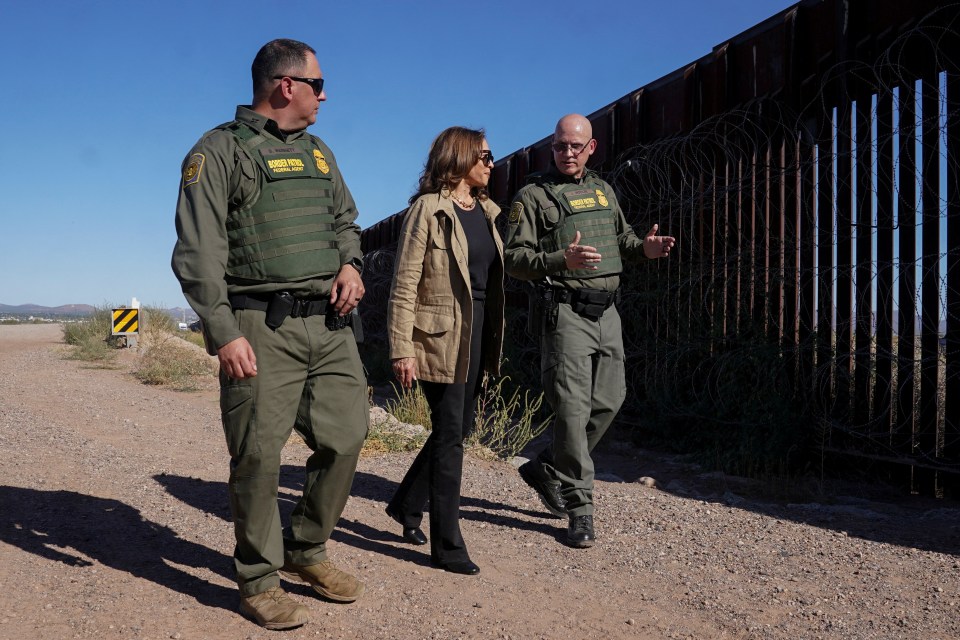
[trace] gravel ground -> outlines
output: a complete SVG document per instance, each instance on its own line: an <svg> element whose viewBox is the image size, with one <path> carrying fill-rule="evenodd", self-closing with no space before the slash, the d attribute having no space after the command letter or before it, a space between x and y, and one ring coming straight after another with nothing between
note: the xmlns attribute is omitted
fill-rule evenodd
<svg viewBox="0 0 960 640"><path fill-rule="evenodd" d="M367 593L353 605L323 602L302 585L284 584L292 596L312 608L312 624L287 632L267 632L240 616L232 571L232 537L226 493L227 463L214 380L200 392L182 393L141 385L129 373L137 353L127 349L113 370L65 359L58 325L0 326L0 583L3 587L0 639L145 638L155 639L266 638L485 638L500 639L661 638L960 638L960 509L956 503L882 494L877 488L843 487L814 501L770 500L750 482L718 474L705 474L680 460L610 442L598 456L597 545L584 551L562 545L565 522L548 518L510 464L468 457L464 470L463 531L481 575L468 578L430 569L428 551L401 543L398 527L382 511L413 454L388 454L362 458L345 513L330 545L331 559L366 582ZM299 487L306 449L294 441L286 448L281 480L281 508L288 513Z"/></svg>

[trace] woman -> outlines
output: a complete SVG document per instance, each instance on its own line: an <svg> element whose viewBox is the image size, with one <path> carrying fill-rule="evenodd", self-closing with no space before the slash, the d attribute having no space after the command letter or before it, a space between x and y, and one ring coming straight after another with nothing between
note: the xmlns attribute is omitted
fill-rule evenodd
<svg viewBox="0 0 960 640"><path fill-rule="evenodd" d="M472 575L480 570L470 559L458 524L464 440L473 427L476 403L484 371L498 375L503 336L503 246L494 221L500 210L488 197L486 189L494 161L483 131L451 126L438 135L432 146L415 195L410 200L399 242L387 321L393 370L401 386L408 389L418 380L431 411L432 432L385 510L403 527L403 539L414 544L428 543L420 527L424 507L429 497L431 564L450 572Z"/></svg>

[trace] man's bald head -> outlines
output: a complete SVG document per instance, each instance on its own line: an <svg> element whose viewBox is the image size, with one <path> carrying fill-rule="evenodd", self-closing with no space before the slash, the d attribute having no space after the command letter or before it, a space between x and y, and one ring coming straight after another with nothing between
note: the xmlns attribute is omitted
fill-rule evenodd
<svg viewBox="0 0 960 640"><path fill-rule="evenodd" d="M556 126L553 138L553 149L554 161L560 173L578 179L584 175L586 163L596 148L596 142L592 137L592 125L587 118L579 114L568 114L560 119Z"/></svg>
<svg viewBox="0 0 960 640"><path fill-rule="evenodd" d="M587 139L592 138L592 126L589 120L585 117L579 114L568 114L560 119L556 126L554 135L555 139L559 136L565 133L572 133L585 135Z"/></svg>

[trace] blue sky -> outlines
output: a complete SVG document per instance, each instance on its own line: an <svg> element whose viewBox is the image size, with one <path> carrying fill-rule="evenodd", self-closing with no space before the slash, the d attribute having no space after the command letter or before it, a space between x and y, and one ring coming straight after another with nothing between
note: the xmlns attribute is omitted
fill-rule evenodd
<svg viewBox="0 0 960 640"><path fill-rule="evenodd" d="M794 3L770 0L649 2L644 0L457 3L432 1L268 2L88 2L60 0L22 3L4 0L0 23L0 52L5 78L7 131L0 155L0 210L4 224L0 242L0 304L125 304L133 297L150 306L187 306L168 264L175 237L173 218L182 158L203 132L232 118L236 105L250 102L250 64L261 44L278 37L298 38L316 48L329 97L311 131L329 143L358 204L362 228L402 209L414 187L432 137L449 125L484 127L495 155L499 158L549 135L557 118L569 112L589 113L709 52L712 48Z"/></svg>

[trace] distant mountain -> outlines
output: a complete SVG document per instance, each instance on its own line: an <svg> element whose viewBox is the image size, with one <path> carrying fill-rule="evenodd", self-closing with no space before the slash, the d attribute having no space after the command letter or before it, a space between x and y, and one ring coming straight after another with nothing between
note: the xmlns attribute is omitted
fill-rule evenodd
<svg viewBox="0 0 960 640"><path fill-rule="evenodd" d="M84 316L91 315L95 310L94 306L83 304L71 304L54 307L50 307L33 304L14 305L0 304L0 314L15 315L28 315L48 317L67 316Z"/></svg>
<svg viewBox="0 0 960 640"><path fill-rule="evenodd" d="M50 307L28 303L21 305L14 305L0 304L0 316L31 316L45 318L70 317L82 317L92 315L96 310L95 306L83 304L72 304ZM177 307L163 310L167 314L176 321L190 323L198 319L194 311L190 308Z"/></svg>
<svg viewBox="0 0 960 640"><path fill-rule="evenodd" d="M165 309L166 313L176 320L188 323L198 320L198 317L192 308L184 308L178 307L176 308Z"/></svg>

